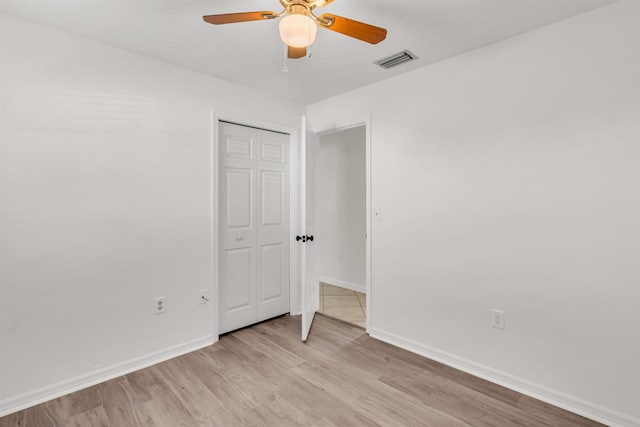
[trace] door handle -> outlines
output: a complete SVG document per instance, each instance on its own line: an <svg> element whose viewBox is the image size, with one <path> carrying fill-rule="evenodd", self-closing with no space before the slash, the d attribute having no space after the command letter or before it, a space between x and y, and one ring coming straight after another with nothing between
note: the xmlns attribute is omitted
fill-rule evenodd
<svg viewBox="0 0 640 427"><path fill-rule="evenodd" d="M296 236L295 240L298 241L302 240L303 243L306 242L306 236L298 236L300 235Z"/></svg>
<svg viewBox="0 0 640 427"><path fill-rule="evenodd" d="M237 235L236 238L237 241L242 241L244 238L245 237L241 235Z"/></svg>
<svg viewBox="0 0 640 427"><path fill-rule="evenodd" d="M314 236L312 235L310 236L306 236L306 240L308 241L312 241L314 240Z"/></svg>

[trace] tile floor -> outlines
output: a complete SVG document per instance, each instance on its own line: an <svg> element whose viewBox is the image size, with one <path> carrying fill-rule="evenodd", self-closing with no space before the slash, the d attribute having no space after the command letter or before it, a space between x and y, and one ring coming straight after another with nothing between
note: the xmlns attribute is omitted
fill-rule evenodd
<svg viewBox="0 0 640 427"><path fill-rule="evenodd" d="M343 288L327 284L320 282L320 308L318 312L327 316L350 323L366 329L366 297L364 293L357 292Z"/></svg>

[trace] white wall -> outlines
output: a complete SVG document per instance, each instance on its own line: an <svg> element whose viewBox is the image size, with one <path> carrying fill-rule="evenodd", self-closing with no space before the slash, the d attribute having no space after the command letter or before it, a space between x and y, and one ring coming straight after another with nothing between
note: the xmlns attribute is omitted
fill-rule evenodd
<svg viewBox="0 0 640 427"><path fill-rule="evenodd" d="M372 206L382 211L382 221L372 224L372 334L613 424L640 425L640 68L640 2L626 1L606 6L398 77L308 106L307 113L315 130L330 129L348 117L364 117L371 112ZM506 311L506 330L495 329L488 325L492 308Z"/></svg>
<svg viewBox="0 0 640 427"><path fill-rule="evenodd" d="M212 222L212 110L295 128L305 107L262 93L12 17L2 15L1 253L0 350L0 415L36 401L211 342L217 329L215 304L198 306L199 289L213 291ZM166 296L166 314L153 315L155 296Z"/></svg>
<svg viewBox="0 0 640 427"><path fill-rule="evenodd" d="M360 126L320 136L318 160L318 215L319 273L321 281L365 292L366 217L365 178L365 126Z"/></svg>

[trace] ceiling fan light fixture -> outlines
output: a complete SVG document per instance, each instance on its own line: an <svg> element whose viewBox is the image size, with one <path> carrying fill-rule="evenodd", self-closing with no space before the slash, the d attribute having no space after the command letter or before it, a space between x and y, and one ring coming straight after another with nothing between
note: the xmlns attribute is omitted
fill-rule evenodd
<svg viewBox="0 0 640 427"><path fill-rule="evenodd" d="M286 45L296 48L304 48L310 46L315 41L317 33L317 25L315 21L305 14L300 14L296 13L287 15L280 21L279 26L280 37Z"/></svg>
<svg viewBox="0 0 640 427"><path fill-rule="evenodd" d="M210 24L218 25L251 21L260 21L281 18L279 24L279 35L287 47L286 51L288 59L297 59L310 56L306 49L315 42L317 33L319 27L338 33L372 44L376 44L384 40L387 34L387 29L328 13L317 16L313 13L314 9L330 4L334 0L278 0L284 8L280 13L268 11L241 12L210 15L203 16L204 21Z"/></svg>

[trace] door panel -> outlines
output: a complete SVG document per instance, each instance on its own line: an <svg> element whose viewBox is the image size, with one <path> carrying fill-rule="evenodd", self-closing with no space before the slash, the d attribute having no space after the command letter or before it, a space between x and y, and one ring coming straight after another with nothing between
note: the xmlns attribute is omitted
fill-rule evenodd
<svg viewBox="0 0 640 427"><path fill-rule="evenodd" d="M284 268L285 264L284 260L285 252L284 244L279 244L265 245L261 246L261 256L262 262L260 275L261 291L261 302L266 302L281 297L284 293Z"/></svg>
<svg viewBox="0 0 640 427"><path fill-rule="evenodd" d="M253 210L253 171L250 169L226 168L226 204L227 208L226 223L227 230L241 228L250 229L252 226Z"/></svg>
<svg viewBox="0 0 640 427"><path fill-rule="evenodd" d="M289 136L221 122L220 127L220 171L221 228L220 315L220 334L289 312Z"/></svg>
<svg viewBox="0 0 640 427"><path fill-rule="evenodd" d="M284 198L285 194L284 183L284 174L279 171L272 171L262 170L261 183L261 225L280 226L284 226Z"/></svg>
<svg viewBox="0 0 640 427"><path fill-rule="evenodd" d="M229 284L225 310L226 312L235 311L254 305L254 281L251 273L253 269L253 251L251 247L247 248L232 249L225 252L226 261L225 265L227 273L226 280Z"/></svg>
<svg viewBox="0 0 640 427"><path fill-rule="evenodd" d="M272 162L276 163L285 164L286 158L287 146L284 142L266 139L261 140L261 160L267 162Z"/></svg>
<svg viewBox="0 0 640 427"><path fill-rule="evenodd" d="M255 322L256 302L256 281L254 273L256 269L256 259L253 247L241 247L239 248L225 250L223 256L221 282L225 284L221 289L220 297L221 317L225 321L221 326L221 333L239 328Z"/></svg>
<svg viewBox="0 0 640 427"><path fill-rule="evenodd" d="M236 135L228 134L225 140L225 153L226 157L244 159L249 160L253 159L254 132L249 133L247 132L240 132Z"/></svg>

